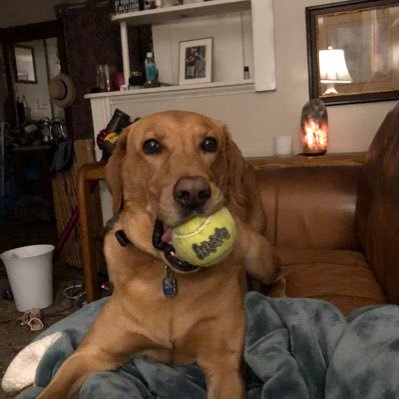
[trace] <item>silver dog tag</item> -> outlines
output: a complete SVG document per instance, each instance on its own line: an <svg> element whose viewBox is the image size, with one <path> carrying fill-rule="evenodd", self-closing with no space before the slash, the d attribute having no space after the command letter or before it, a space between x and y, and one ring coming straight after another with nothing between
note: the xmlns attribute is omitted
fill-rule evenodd
<svg viewBox="0 0 399 399"><path fill-rule="evenodd" d="M163 285L163 292L165 296L175 296L177 291L177 287L176 282L173 271L167 266L165 268L165 278L164 276L162 287Z"/></svg>

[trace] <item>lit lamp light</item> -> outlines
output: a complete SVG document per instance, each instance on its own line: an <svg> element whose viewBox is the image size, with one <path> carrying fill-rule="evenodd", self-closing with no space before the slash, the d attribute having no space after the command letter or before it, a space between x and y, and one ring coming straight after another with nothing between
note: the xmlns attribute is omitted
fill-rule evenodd
<svg viewBox="0 0 399 399"><path fill-rule="evenodd" d="M312 156L313 155L322 155L326 153L328 141L328 117L327 110L323 101L319 99L312 99L305 104L302 110L301 119L301 142L304 155Z"/></svg>
<svg viewBox="0 0 399 399"><path fill-rule="evenodd" d="M319 50L319 57L320 82L326 84L327 84L327 89L322 95L338 94L338 93L334 85L336 84L351 83L352 79L349 73L346 63L345 59L344 50L340 49L334 49L330 46L327 50Z"/></svg>

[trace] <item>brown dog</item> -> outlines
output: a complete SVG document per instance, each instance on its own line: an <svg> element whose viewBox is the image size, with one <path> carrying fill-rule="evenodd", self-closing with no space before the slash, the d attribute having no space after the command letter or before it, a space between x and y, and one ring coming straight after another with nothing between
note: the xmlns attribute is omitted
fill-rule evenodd
<svg viewBox="0 0 399 399"><path fill-rule="evenodd" d="M245 288L245 270L265 284L273 284L280 276L269 242L259 233L263 229L264 217L252 169L244 160L223 124L198 114L179 111L168 111L145 117L124 131L107 166L107 180L113 195L113 210L120 215L105 240L105 251L110 277L114 285L114 292L100 313L87 336L76 351L62 366L50 384L38 398L43 399L62 399L74 396L85 378L92 372L115 369L137 354L146 354L159 361L179 365L197 362L204 372L208 389L208 399L244 399L244 386L239 372L245 332L245 318L243 302ZM238 239L234 249L227 259L212 267L198 269L180 264L178 259L165 254L152 245L154 226L162 226L161 238L172 227L196 214L209 215L226 205L235 217L238 231ZM162 283L166 275L174 274L178 292L172 298L163 292ZM122 230L126 246L120 244L114 234Z"/></svg>

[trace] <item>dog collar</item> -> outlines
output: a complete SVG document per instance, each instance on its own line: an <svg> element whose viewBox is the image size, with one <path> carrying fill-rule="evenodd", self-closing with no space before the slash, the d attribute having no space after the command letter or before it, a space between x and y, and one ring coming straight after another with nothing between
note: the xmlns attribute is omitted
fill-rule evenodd
<svg viewBox="0 0 399 399"><path fill-rule="evenodd" d="M174 272L170 267L166 265L165 268L165 275L162 281L162 288L164 296L175 296L177 292L177 283L174 277ZM115 232L115 236L118 242L122 247L126 247L132 243L128 238L124 230L119 230Z"/></svg>

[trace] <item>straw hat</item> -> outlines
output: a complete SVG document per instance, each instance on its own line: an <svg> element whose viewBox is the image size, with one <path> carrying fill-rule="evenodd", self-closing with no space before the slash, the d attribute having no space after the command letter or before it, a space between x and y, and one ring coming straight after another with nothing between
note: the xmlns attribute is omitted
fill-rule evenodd
<svg viewBox="0 0 399 399"><path fill-rule="evenodd" d="M61 73L50 79L49 85L49 94L51 99L54 103L60 107L64 108L71 105L74 101L76 97L76 92L75 87L71 78L67 74Z"/></svg>

